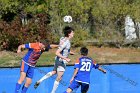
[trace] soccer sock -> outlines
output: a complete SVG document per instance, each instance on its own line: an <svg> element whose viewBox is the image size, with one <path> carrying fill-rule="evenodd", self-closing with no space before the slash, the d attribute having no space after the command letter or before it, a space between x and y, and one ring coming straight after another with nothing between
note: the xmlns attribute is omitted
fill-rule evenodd
<svg viewBox="0 0 140 93"><path fill-rule="evenodd" d="M55 93L56 90L59 84L59 82L55 80L53 88L51 93Z"/></svg>
<svg viewBox="0 0 140 93"><path fill-rule="evenodd" d="M52 76L52 72L50 72L48 73L39 80L39 82L41 82L46 79Z"/></svg>
<svg viewBox="0 0 140 93"><path fill-rule="evenodd" d="M18 93L21 86L21 84L17 83L16 84L15 93Z"/></svg>
<svg viewBox="0 0 140 93"><path fill-rule="evenodd" d="M26 93L26 92L28 88L28 87L23 86L22 91L21 93Z"/></svg>

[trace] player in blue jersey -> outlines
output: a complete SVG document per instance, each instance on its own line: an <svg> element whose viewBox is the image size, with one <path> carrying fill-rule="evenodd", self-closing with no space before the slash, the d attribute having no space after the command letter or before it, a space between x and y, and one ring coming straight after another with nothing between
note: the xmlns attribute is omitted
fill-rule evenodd
<svg viewBox="0 0 140 93"><path fill-rule="evenodd" d="M80 50L81 56L76 62L74 67L75 69L74 73L70 81L71 84L70 85L66 91L63 93L70 93L74 90L80 87L81 85L81 93L87 93L89 87L90 81L90 73L92 69L93 68L97 69L103 72L104 73L106 73L106 71L101 68L98 64L96 64L94 60L91 60L93 59L87 56L88 52L88 49L86 47L82 47Z"/></svg>
<svg viewBox="0 0 140 93"><path fill-rule="evenodd" d="M47 51L51 48L59 47L57 46L59 45L51 44L51 46L47 40L42 40L41 42L31 43L19 45L17 52L18 53L22 52L21 51L21 49L28 49L28 51L24 57L23 58L21 62L20 75L20 77L17 83L16 82L15 93L19 93L19 88L20 90L21 85L26 78L26 81L23 87L22 86L22 90L21 93L26 93L26 92L32 81L32 80L34 73L34 68L37 62L37 61L43 52Z"/></svg>
<svg viewBox="0 0 140 93"><path fill-rule="evenodd" d="M53 71L49 72L45 75L39 80L35 83L34 88L37 88L42 81L50 77L55 74L57 74L57 77L54 83L53 89L52 89L51 93L55 93L56 90L63 75L66 67L66 63L70 62L70 59L68 57L69 54L74 54L74 53L70 51L71 44L70 41L73 37L74 35L74 29L71 27L67 26L63 29L64 35L64 37L61 37L60 40L59 46L56 52L56 55L54 67Z"/></svg>

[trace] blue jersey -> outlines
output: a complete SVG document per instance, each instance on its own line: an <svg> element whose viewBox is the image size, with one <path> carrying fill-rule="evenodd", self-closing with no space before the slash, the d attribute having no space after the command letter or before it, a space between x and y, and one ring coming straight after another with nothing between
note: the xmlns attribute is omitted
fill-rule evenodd
<svg viewBox="0 0 140 93"><path fill-rule="evenodd" d="M37 62L37 61L41 55L44 51L42 50L41 49L39 45L39 43L28 43L30 44L25 44L25 48L29 49L28 50L28 51L24 57L23 56L23 61L33 66L35 66ZM50 46L48 46L47 49L48 51L50 48Z"/></svg>
<svg viewBox="0 0 140 93"><path fill-rule="evenodd" d="M84 83L89 84L90 82L90 73L92 69L92 68L96 68L95 69L99 67L99 65L94 63L96 62L94 61L90 58L85 56L84 57L80 57L76 62L74 68L78 68L78 72L76 76L75 77L75 81Z"/></svg>

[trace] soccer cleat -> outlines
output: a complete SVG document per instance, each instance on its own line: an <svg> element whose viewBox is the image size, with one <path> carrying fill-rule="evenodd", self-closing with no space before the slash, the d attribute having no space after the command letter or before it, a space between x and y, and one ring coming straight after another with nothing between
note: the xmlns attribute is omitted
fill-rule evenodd
<svg viewBox="0 0 140 93"><path fill-rule="evenodd" d="M40 84L40 82L36 82L34 86L35 90Z"/></svg>

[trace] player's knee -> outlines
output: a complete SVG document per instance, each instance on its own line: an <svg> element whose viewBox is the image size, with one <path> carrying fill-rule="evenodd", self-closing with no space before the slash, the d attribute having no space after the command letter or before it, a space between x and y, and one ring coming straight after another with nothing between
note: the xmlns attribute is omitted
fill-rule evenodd
<svg viewBox="0 0 140 93"><path fill-rule="evenodd" d="M32 79L27 77L26 80L25 85L26 87L30 86L31 82L32 84Z"/></svg>
<svg viewBox="0 0 140 93"><path fill-rule="evenodd" d="M71 93L72 91L69 87L67 90L67 93Z"/></svg>
<svg viewBox="0 0 140 93"><path fill-rule="evenodd" d="M24 78L20 78L18 81L19 85L20 84L24 81Z"/></svg>
<svg viewBox="0 0 140 93"><path fill-rule="evenodd" d="M27 87L29 87L30 86L32 82L26 82L25 85Z"/></svg>
<svg viewBox="0 0 140 93"><path fill-rule="evenodd" d="M52 73L51 71L52 75L56 74L56 71L52 71Z"/></svg>
<svg viewBox="0 0 140 93"><path fill-rule="evenodd" d="M57 77L56 80L57 81L59 82L62 78L63 77Z"/></svg>
<svg viewBox="0 0 140 93"><path fill-rule="evenodd" d="M18 79L18 83L21 84L22 84L23 81L19 80Z"/></svg>
<svg viewBox="0 0 140 93"><path fill-rule="evenodd" d="M25 84L25 87L28 87L32 84Z"/></svg>

